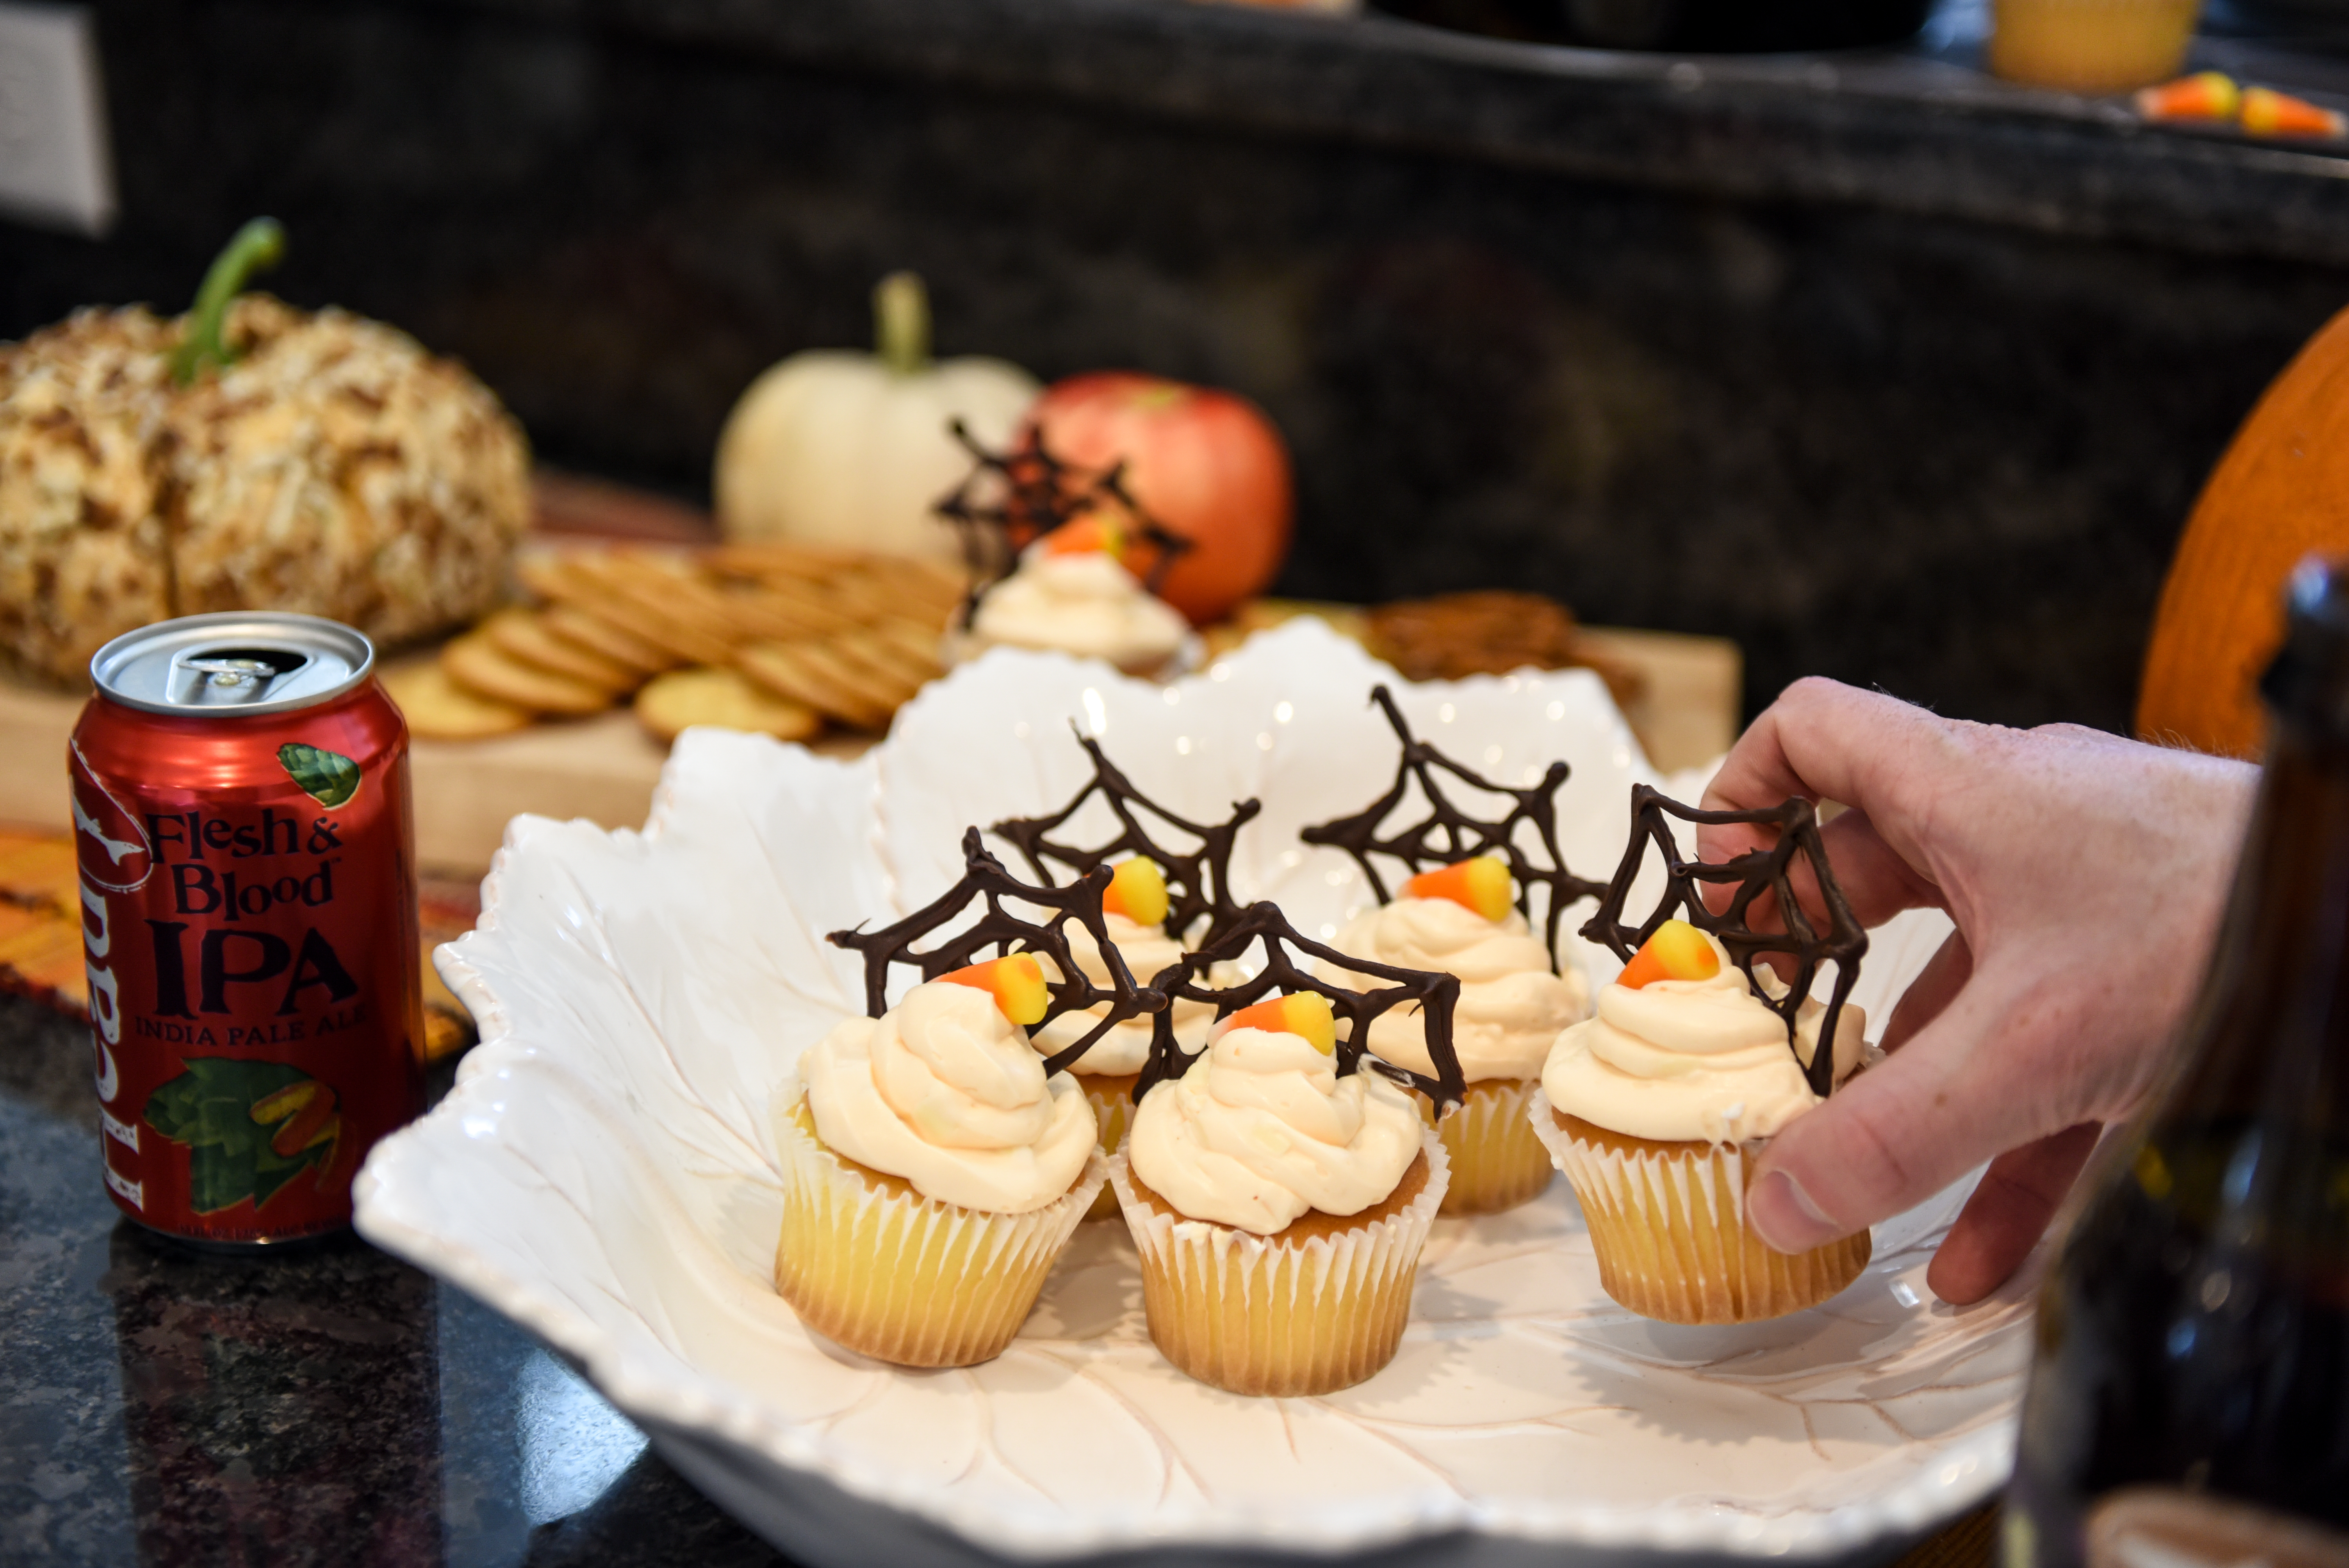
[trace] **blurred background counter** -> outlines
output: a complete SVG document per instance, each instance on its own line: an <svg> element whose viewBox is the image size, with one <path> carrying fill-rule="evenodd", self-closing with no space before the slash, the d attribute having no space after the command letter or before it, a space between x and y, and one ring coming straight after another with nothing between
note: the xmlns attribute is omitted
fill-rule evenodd
<svg viewBox="0 0 2349 1568"><path fill-rule="evenodd" d="M0 224L0 335L16 336L92 301L179 307L221 238L253 212L274 212L295 238L275 292L380 316L465 359L512 405L544 461L703 500L719 424L759 370L797 348L868 341L867 290L883 271L913 266L930 281L940 352L1000 354L1044 377L1121 364L1247 392L1278 420L1298 460L1299 532L1281 592L1355 602L1486 585L1550 592L1592 622L1735 636L1744 646L1748 713L1798 675L1825 672L1981 718L2126 726L2159 579L2199 482L2261 387L2349 294L2349 161L2329 150L2140 127L2125 103L2007 88L1978 72L1979 9L1945 5L1904 45L1799 56L1630 55L1475 36L1371 12L1352 18L1142 0L104 0L94 7L122 216L101 241ZM2338 105L2349 67L2222 14L2196 48L2210 63Z"/></svg>

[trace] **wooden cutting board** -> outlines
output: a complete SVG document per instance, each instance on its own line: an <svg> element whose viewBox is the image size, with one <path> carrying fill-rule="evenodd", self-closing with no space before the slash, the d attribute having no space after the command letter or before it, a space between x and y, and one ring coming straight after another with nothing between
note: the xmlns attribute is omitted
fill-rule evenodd
<svg viewBox="0 0 2349 1568"><path fill-rule="evenodd" d="M541 724L513 735L472 742L416 741L411 748L420 862L429 874L475 879L484 872L512 816L524 812L634 828L644 821L666 753L624 709L578 721ZM1587 634L1645 676L1644 695L1630 716L1659 768L1669 771L1702 763L1725 749L1736 734L1742 665L1735 645L1720 639L1593 628ZM83 703L78 697L0 682L0 820L55 833L72 830L63 781L65 746ZM833 755L854 756L870 743L861 737L822 740L815 748Z"/></svg>

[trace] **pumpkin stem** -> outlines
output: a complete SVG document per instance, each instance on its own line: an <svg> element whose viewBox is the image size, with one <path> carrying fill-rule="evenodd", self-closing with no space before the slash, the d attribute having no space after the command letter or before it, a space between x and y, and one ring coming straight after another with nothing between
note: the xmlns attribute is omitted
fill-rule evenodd
<svg viewBox="0 0 2349 1568"><path fill-rule="evenodd" d="M877 355L890 372L908 377L926 368L930 361L930 315L926 288L919 275L910 271L899 271L884 277L873 291Z"/></svg>
<svg viewBox="0 0 2349 1568"><path fill-rule="evenodd" d="M207 366L225 366L233 357L222 339L227 308L254 273L274 266L283 258L285 234L274 219L264 217L249 221L238 230L210 267L185 320L181 340L170 356L173 380L182 386L191 384Z"/></svg>

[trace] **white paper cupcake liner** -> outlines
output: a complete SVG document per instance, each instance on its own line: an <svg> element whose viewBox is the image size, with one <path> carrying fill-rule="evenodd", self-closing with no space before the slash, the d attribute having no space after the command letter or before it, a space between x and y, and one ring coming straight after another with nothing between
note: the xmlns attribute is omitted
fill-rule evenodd
<svg viewBox="0 0 2349 1568"><path fill-rule="evenodd" d="M1131 1090L1137 1075L1108 1077L1077 1074L1073 1078L1095 1113L1099 1146L1104 1157L1120 1152L1131 1124L1134 1109ZM1115 1217L1120 1212L1115 1192L1105 1181L1084 1216L1088 1221Z"/></svg>
<svg viewBox="0 0 2349 1568"><path fill-rule="evenodd" d="M831 1151L799 1118L803 1098L795 1086L778 1098L777 1125L786 1179L783 1218L775 1269L777 1288L810 1328L852 1350L906 1367L947 1367L972 1365L999 1356L1026 1319L1055 1261L1108 1177L1107 1162L1095 1150L1067 1195L1039 1210L1014 1215L971 1209L925 1197L895 1177L879 1181Z"/></svg>
<svg viewBox="0 0 2349 1568"><path fill-rule="evenodd" d="M1527 1118L1527 1105L1539 1089L1538 1078L1506 1078L1470 1082L1464 1101L1438 1122L1437 1132L1451 1160L1451 1179L1440 1212L1462 1216L1501 1212L1526 1202L1547 1189L1554 1174L1553 1161ZM1433 1105L1422 1096L1423 1109Z"/></svg>
<svg viewBox="0 0 2349 1568"><path fill-rule="evenodd" d="M1421 1143L1428 1177L1410 1202L1381 1218L1307 1238L1261 1237L1237 1228L1164 1213L1138 1193L1124 1153L1111 1160L1110 1180L1141 1257L1146 1316L1154 1341L1171 1363L1203 1383L1249 1395L1308 1395L1330 1392L1366 1379L1392 1359L1408 1317L1417 1261L1449 1182L1449 1159L1433 1131L1426 1130Z"/></svg>
<svg viewBox="0 0 2349 1568"><path fill-rule="evenodd" d="M1640 1315L1679 1324L1724 1324L1775 1317L1816 1305L1846 1287L1868 1264L1872 1246L1867 1232L1804 1253L1787 1255L1769 1247L1748 1225L1743 1197L1766 1139L1739 1144L1655 1143L1632 1150L1587 1141L1559 1126L1546 1093L1537 1089L1526 1107L1534 1130L1577 1191L1599 1267L1602 1285L1613 1299Z"/></svg>

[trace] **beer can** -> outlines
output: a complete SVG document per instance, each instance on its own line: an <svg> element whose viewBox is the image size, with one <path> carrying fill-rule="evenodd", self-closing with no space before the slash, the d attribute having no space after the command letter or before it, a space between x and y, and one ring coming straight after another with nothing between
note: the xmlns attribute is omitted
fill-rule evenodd
<svg viewBox="0 0 2349 1568"><path fill-rule="evenodd" d="M68 756L106 1185L118 1207L139 1224L187 1241L235 1247L296 1240L348 1225L353 1178L369 1147L422 1109L423 1043L412 812L405 721L374 677L374 650L364 634L331 621L293 614L231 613L181 617L122 635L102 647L91 662L95 693L78 720Z"/></svg>

